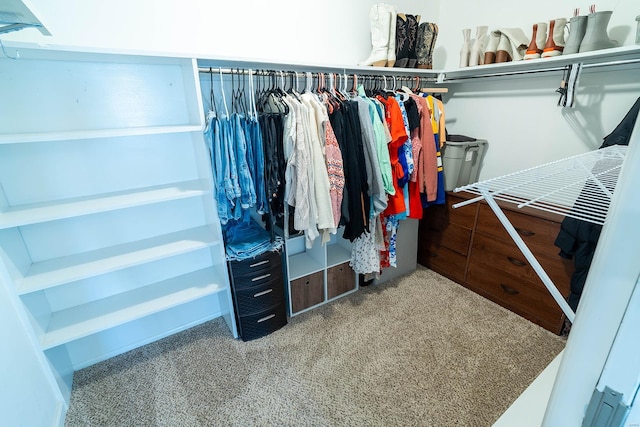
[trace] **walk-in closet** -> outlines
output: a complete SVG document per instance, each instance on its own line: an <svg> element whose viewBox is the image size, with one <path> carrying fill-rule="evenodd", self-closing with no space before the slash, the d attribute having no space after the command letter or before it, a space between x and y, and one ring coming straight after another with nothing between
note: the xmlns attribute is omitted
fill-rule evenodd
<svg viewBox="0 0 640 427"><path fill-rule="evenodd" d="M222 2L168 0L164 2L0 0L0 320L3 423L13 426L140 425L357 425L632 426L640 424L638 327L640 323L638 196L634 196L640 158L640 7L631 0L609 0L593 5L545 0L525 7L516 3L400 0L392 4L366 0L309 4L289 0Z"/></svg>

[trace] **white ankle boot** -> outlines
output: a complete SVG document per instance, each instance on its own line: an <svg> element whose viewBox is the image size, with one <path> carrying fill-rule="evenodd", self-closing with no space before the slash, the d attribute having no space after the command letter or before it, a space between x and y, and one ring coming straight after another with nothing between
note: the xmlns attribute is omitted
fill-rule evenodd
<svg viewBox="0 0 640 427"><path fill-rule="evenodd" d="M470 39L471 29L462 29L463 39L463 44L460 53L460 60L459 65L461 68L469 66L470 44Z"/></svg>
<svg viewBox="0 0 640 427"><path fill-rule="evenodd" d="M376 4L371 7L370 12L371 39L372 43L372 50L368 58L359 64L361 66L385 66L388 60L389 37L391 24L390 19L391 12L386 8L384 4Z"/></svg>
<svg viewBox="0 0 640 427"><path fill-rule="evenodd" d="M487 26L478 26L476 30L476 37L474 42L471 48L469 56L469 66L475 66L483 64L484 59L483 50L486 36L488 28Z"/></svg>

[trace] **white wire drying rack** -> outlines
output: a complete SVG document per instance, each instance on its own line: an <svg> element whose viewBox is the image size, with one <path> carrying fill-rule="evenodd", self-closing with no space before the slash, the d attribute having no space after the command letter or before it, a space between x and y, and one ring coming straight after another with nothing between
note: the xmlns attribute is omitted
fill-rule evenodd
<svg viewBox="0 0 640 427"><path fill-rule="evenodd" d="M569 321L574 322L575 314L495 200L517 204L518 208L529 207L570 217L600 225L604 225L620 171L626 154L626 146L615 145L605 148L589 152L487 180L456 188L454 192L466 191L480 196L452 205L456 208L482 200L486 201L567 317Z"/></svg>

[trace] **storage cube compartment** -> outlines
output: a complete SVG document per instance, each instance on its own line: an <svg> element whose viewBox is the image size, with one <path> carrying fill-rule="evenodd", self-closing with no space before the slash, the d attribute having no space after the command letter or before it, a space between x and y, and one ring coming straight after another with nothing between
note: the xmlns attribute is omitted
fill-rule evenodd
<svg viewBox="0 0 640 427"><path fill-rule="evenodd" d="M288 277L290 281L324 269L326 262L325 246L321 244L320 239L316 239L311 248L306 248L305 243L304 236L297 236L299 237L289 238L286 243L286 248L288 256Z"/></svg>
<svg viewBox="0 0 640 427"><path fill-rule="evenodd" d="M349 240L338 237L342 234L343 230L341 227L336 235L331 235L330 241L326 245L327 267L330 267L350 261L352 244Z"/></svg>
<svg viewBox="0 0 640 427"><path fill-rule="evenodd" d="M356 289L356 274L347 262L341 264L328 268L327 273L327 298L331 299Z"/></svg>
<svg viewBox="0 0 640 427"><path fill-rule="evenodd" d="M290 299L292 314L319 304L325 301L324 284L324 271L320 271L315 273L290 281Z"/></svg>

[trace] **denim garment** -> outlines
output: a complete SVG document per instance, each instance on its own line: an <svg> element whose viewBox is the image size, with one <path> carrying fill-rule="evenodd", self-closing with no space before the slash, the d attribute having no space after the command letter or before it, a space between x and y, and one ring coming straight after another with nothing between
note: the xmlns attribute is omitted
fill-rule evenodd
<svg viewBox="0 0 640 427"><path fill-rule="evenodd" d="M283 242L280 237L276 242L271 242L269 233L254 221L230 221L224 229L226 244L227 260L241 260L253 258L267 251L281 248Z"/></svg>
<svg viewBox="0 0 640 427"><path fill-rule="evenodd" d="M236 200L241 197L241 192L239 184L233 137L233 133L230 118L223 114L220 119L220 132L221 144L226 153L223 157L225 188L227 198L232 208L232 219L238 219L241 217L241 209Z"/></svg>
<svg viewBox="0 0 640 427"><path fill-rule="evenodd" d="M220 122L213 112L209 112L207 119L208 125L205 131L205 139L209 149L212 165L212 172L214 184L214 197L217 207L218 216L222 224L226 224L230 218L231 213L229 207L229 203L227 198L225 189L224 166L224 158L226 151L221 143L220 134L221 133Z"/></svg>
<svg viewBox="0 0 640 427"><path fill-rule="evenodd" d="M247 160L247 145L242 124L242 119L239 114L234 113L231 118L233 134L232 132L233 143L235 144L235 153L239 184L241 193L240 202L242 209L248 209L254 206L256 201L256 195Z"/></svg>
<svg viewBox="0 0 640 427"><path fill-rule="evenodd" d="M249 119L241 115L241 123L244 136L246 144L246 152L247 162L249 170L254 187L257 196L256 180L256 176L254 145L253 139L251 133L250 123L250 119Z"/></svg>
<svg viewBox="0 0 640 427"><path fill-rule="evenodd" d="M254 154L254 164L253 168L255 175L254 185L256 193L256 209L259 214L261 214L269 212L268 205L268 200L265 185L265 164L264 145L262 137L262 133L258 119L254 115L248 123L250 130Z"/></svg>

